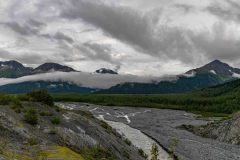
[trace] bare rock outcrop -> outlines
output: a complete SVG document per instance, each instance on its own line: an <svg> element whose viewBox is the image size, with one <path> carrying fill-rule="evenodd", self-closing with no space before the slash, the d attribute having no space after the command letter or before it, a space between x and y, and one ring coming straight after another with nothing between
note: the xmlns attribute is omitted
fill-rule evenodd
<svg viewBox="0 0 240 160"><path fill-rule="evenodd" d="M235 114L234 114L231 119L215 123L208 124L207 126L203 126L195 128L191 128L190 130L191 130L195 133L204 137L211 138L215 139L219 141L237 145L240 145L240 112L239 112ZM189 127L188 128L189 130Z"/></svg>

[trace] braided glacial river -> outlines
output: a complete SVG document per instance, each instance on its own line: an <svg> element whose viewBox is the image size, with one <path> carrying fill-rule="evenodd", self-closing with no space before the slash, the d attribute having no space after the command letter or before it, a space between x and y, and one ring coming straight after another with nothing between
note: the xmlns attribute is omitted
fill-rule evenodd
<svg viewBox="0 0 240 160"><path fill-rule="evenodd" d="M189 125L203 125L209 123L206 121L196 119L196 115L182 111L171 110L167 110L143 108L121 107L109 107L97 105L81 103L57 103L57 105L63 108L67 109L82 110L89 111L96 117L107 122L111 126L115 129L121 134L127 138L137 147L142 149L148 155L150 155L151 145L154 143L158 144L159 150L160 160L165 160L169 159L169 155L165 149L166 148L173 148L173 143L175 153L180 159L187 160L240 160L240 146L227 144L210 139L203 138L193 134L185 130L179 129L178 127L184 124ZM177 143L173 142L177 141Z"/></svg>

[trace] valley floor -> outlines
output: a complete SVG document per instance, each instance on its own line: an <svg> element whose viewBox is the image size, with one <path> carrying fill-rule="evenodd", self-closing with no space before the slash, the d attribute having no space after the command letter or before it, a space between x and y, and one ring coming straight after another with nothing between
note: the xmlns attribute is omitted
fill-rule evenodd
<svg viewBox="0 0 240 160"><path fill-rule="evenodd" d="M185 130L179 128L179 126L186 125L192 125L197 126L204 125L209 122L205 120L198 119L196 115L184 111L168 110L141 108L119 107L108 107L97 105L78 103L59 103L69 108L76 109L86 110L91 112L97 117L101 116L106 120L111 121L120 122L130 126L131 127L139 130L150 137L155 140L165 148L174 153L181 159L186 160L240 160L240 145L232 145L220 142L210 139L200 137L192 133Z"/></svg>

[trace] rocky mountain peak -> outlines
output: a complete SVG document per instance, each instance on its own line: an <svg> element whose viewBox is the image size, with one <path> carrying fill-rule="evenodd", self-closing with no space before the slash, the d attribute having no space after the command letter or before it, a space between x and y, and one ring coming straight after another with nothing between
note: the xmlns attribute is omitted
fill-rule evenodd
<svg viewBox="0 0 240 160"><path fill-rule="evenodd" d="M228 64L223 62L219 60L215 60L209 63L202 67L207 68L208 67L212 69L227 68L231 68Z"/></svg>
<svg viewBox="0 0 240 160"><path fill-rule="evenodd" d="M36 74L43 73L58 71L63 72L72 72L77 71L73 69L73 68L55 63L47 63L43 64L38 67L34 69L30 67L26 67L22 64L14 60L9 60L11 61L0 61L0 78L16 78L24 76Z"/></svg>
<svg viewBox="0 0 240 160"><path fill-rule="evenodd" d="M61 65L56 63L45 63L41 65L35 69L34 70L33 72L36 73L41 73L55 71L67 72L71 72L75 71L73 68L66 66Z"/></svg>
<svg viewBox="0 0 240 160"><path fill-rule="evenodd" d="M118 74L118 73L110 69L102 68L100 69L95 71L95 73L104 74Z"/></svg>
<svg viewBox="0 0 240 160"><path fill-rule="evenodd" d="M23 66L22 64L16 61L12 60L10 61L0 61L0 77L3 78L15 78L23 76L30 74L33 69L32 68Z"/></svg>
<svg viewBox="0 0 240 160"><path fill-rule="evenodd" d="M17 68L15 69L20 68L24 68L24 66L20 63L16 61L12 61L14 60L10 61L6 61L0 62L0 68Z"/></svg>
<svg viewBox="0 0 240 160"><path fill-rule="evenodd" d="M236 74L240 74L240 69L231 67L231 66L226 63L223 62L219 60L215 60L199 68L194 69L187 72L185 73L190 74L194 72L198 74L205 73L209 73L216 74L222 76L232 76Z"/></svg>

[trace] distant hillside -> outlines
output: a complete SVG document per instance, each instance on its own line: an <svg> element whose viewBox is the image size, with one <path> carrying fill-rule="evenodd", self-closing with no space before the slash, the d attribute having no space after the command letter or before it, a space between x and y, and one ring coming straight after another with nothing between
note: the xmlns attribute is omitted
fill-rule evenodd
<svg viewBox="0 0 240 160"><path fill-rule="evenodd" d="M97 89L82 87L77 85L64 82L58 82L40 81L35 81L33 82L26 82L14 84L11 84L0 86L0 92L17 94L20 93L25 93L29 92L33 90L40 89L45 89L49 91L51 93L90 93L98 91Z"/></svg>
<svg viewBox="0 0 240 160"><path fill-rule="evenodd" d="M238 93L240 98L240 80L238 80L240 79L236 80L219 85L218 85L211 87L200 90L195 93L197 93L201 95L201 96L208 97L223 96L227 96L234 95L238 96Z"/></svg>
<svg viewBox="0 0 240 160"><path fill-rule="evenodd" d="M100 91L100 93L110 93L115 94L113 93L120 94L157 94L162 93L160 94L171 93L179 93L188 92L211 86L213 86L224 82L224 78L213 74L198 74L193 77L189 77L181 76L178 80L170 81L162 81L158 83L148 83L150 84L142 83L128 83L120 84L110 88L110 89Z"/></svg>
<svg viewBox="0 0 240 160"><path fill-rule="evenodd" d="M189 93L169 94L137 94L55 94L54 97L56 101L69 101L84 102L102 105L115 106L146 107L150 108L169 109L182 110L200 113L206 116L227 116L223 114L231 114L240 111L240 80L236 80L223 84ZM218 115L216 114L221 113Z"/></svg>
<svg viewBox="0 0 240 160"><path fill-rule="evenodd" d="M183 75L178 76L178 79L174 81L162 81L158 83L129 83L119 84L110 88L111 89L104 90L99 92L99 93L122 94L151 94L174 93L183 93L201 89L220 84L237 79L239 75L240 71L240 69L234 68L229 66L229 65L218 60L216 60L202 67L188 71Z"/></svg>
<svg viewBox="0 0 240 160"><path fill-rule="evenodd" d="M4 62L0 62L0 78L15 78L31 74L31 73L33 69L34 68L25 67L20 63L16 61L6 61Z"/></svg>

